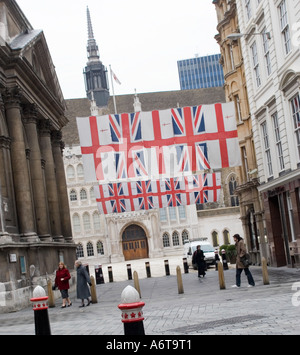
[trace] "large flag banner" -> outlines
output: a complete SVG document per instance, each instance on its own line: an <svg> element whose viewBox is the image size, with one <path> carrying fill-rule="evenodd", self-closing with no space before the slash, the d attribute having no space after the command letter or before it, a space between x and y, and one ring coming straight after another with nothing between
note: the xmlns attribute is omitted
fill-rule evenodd
<svg viewBox="0 0 300 355"><path fill-rule="evenodd" d="M103 116L77 117L77 123L84 166L85 180L89 182L95 182L106 183L111 182L145 180L176 177L200 174L210 169L240 166L241 162L236 123L234 103L222 103L147 112L112 114Z"/></svg>
<svg viewBox="0 0 300 355"><path fill-rule="evenodd" d="M221 188L221 173L210 173L198 175L178 177L167 179L155 180L137 181L102 184L94 186L95 195L99 211L103 214L118 213L145 210L149 210L157 208L171 207L194 204L199 204L218 201Z"/></svg>

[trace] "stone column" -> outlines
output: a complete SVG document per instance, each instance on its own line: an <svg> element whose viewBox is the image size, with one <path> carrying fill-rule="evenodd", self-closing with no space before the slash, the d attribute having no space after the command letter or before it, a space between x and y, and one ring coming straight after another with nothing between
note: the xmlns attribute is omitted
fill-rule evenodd
<svg viewBox="0 0 300 355"><path fill-rule="evenodd" d="M44 121L39 122L40 136L40 144L42 157L45 161L45 176L47 195L48 204L49 212L50 224L52 236L54 241L60 242L64 241L62 234L60 212L58 193L56 181L55 170L51 141L50 122L46 120L42 120Z"/></svg>
<svg viewBox="0 0 300 355"><path fill-rule="evenodd" d="M28 143L30 150L30 160L31 178L35 210L37 229L37 233L42 241L52 241L47 202L43 171L42 168L42 162L37 130L37 111L35 105L28 105L24 107L23 114L23 120Z"/></svg>
<svg viewBox="0 0 300 355"><path fill-rule="evenodd" d="M66 242L73 242L70 214L70 213L68 196L64 165L63 161L62 152L64 145L62 141L62 135L61 131L52 131L52 139L53 155L55 167L57 187L60 207L62 226L62 231L64 238Z"/></svg>
<svg viewBox="0 0 300 355"><path fill-rule="evenodd" d="M36 233L36 229L33 204L31 192L31 187L25 148L24 132L21 117L20 107L21 99L21 94L19 88L14 88L6 91L5 98L5 104L8 129L11 140L11 157L15 196L19 225L19 231L24 241L38 241Z"/></svg>

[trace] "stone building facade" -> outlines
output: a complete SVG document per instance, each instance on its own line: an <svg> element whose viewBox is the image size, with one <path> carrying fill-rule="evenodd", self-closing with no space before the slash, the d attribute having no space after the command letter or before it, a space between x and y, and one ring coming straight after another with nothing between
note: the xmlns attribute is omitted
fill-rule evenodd
<svg viewBox="0 0 300 355"><path fill-rule="evenodd" d="M222 193L219 203L203 205L197 210L196 206L185 206L156 210L104 215L99 214L94 194L93 184L89 184L84 181L82 160L76 121L76 117L85 117L96 114L115 113L113 100L111 96L107 107L97 108L87 99L78 99L66 100L67 106L66 114L69 121L68 125L63 128L63 138L66 144L66 148L64 152L64 160L67 182L74 239L78 246L77 252L82 261L92 266L141 258L165 257L175 255L183 255L183 249L184 239L197 240L201 238L207 238L216 248L221 245L233 243L232 236L236 233L242 233L242 226L237 196L229 194L233 191L229 186L238 178L234 169L222 169ZM219 102L224 102L224 88L219 88L203 89L165 92L143 93L138 95L120 95L115 97L116 105L118 112L132 112L136 109L146 111L180 106L180 107Z"/></svg>
<svg viewBox="0 0 300 355"><path fill-rule="evenodd" d="M300 55L298 30L297 25L300 21L300 2L295 0L276 0L272 1L264 0L256 1L252 0L248 1L236 0L236 8L239 25L236 31L244 34L238 41L242 51L244 62L248 96L254 142L256 154L259 183L258 189L262 197L271 264L275 266L294 266L300 264L300 125Z"/></svg>
<svg viewBox="0 0 300 355"><path fill-rule="evenodd" d="M243 235L246 241L248 250L254 264L260 264L262 255L269 261L269 255L267 243L263 211L261 197L258 190L259 182L257 172L257 166L252 129L252 124L248 99L248 95L243 56L239 41L226 38L230 35L237 32L239 27L239 23L237 14L236 1L220 0L216 0L212 2L215 4L218 22L216 40L220 46L221 54L221 63L223 67L225 83L224 87L226 99L235 103L240 152L242 159L242 166L236 169L237 177L237 186L235 192L239 197L241 217L243 225Z"/></svg>
<svg viewBox="0 0 300 355"><path fill-rule="evenodd" d="M57 268L58 263L61 259L72 269L74 264L76 247L73 241L66 183L62 155L63 144L61 130L67 123L64 100L43 32L33 29L15 1L0 0L0 180L0 262L1 302L0 312L16 310L29 304L33 284L46 284L46 274L52 274Z"/></svg>

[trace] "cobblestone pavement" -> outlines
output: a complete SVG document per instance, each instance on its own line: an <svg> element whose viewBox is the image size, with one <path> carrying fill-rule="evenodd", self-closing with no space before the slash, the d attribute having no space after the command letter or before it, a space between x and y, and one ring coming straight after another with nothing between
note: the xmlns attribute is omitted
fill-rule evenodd
<svg viewBox="0 0 300 355"><path fill-rule="evenodd" d="M190 269L188 274L182 274L184 293L178 294L177 280L174 268L170 268L171 276L165 276L163 260L155 260L161 271L153 270L151 278L140 277L141 299L145 303L144 312L144 326L146 335L172 336L207 334L248 335L300 335L300 269L268 268L270 284L264 286L261 268L257 266L252 266L251 270L256 283L255 287L248 288L246 276L242 273L242 284L240 288L231 288L235 281L235 268L224 271L226 289L220 290L217 272L212 268L208 270L205 278L198 278L196 272ZM71 296L73 303L72 307L60 309L61 301L57 299L55 307L48 310L52 335L123 335L124 331L118 306L121 302L120 296L124 288L128 285L133 285L133 281L123 280L111 282L106 278L106 284L96 285L98 302L87 307L79 308L80 302L73 293ZM35 335L34 313L30 307L18 312L6 314L0 314L0 335ZM118 266L113 264L114 275L122 275L118 271ZM156 264L150 260L150 267ZM140 261L140 265L144 265L144 261ZM183 271L182 262L180 266Z"/></svg>

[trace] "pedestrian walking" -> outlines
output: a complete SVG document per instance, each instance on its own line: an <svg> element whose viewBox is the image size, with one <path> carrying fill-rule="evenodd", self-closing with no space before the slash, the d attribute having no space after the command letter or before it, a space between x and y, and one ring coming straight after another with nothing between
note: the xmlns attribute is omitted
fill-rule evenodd
<svg viewBox="0 0 300 355"><path fill-rule="evenodd" d="M227 260L226 253L225 249L222 249L221 251L221 255L223 264L223 268L224 270L228 270L228 265Z"/></svg>
<svg viewBox="0 0 300 355"><path fill-rule="evenodd" d="M240 287L241 283L241 274L243 270L244 270L248 280L248 287L252 287L255 286L255 283L252 275L248 267L248 263L244 262L246 254L246 247L243 238L241 238L239 234L234 234L233 238L235 242L237 254L236 267L236 284L231 287Z"/></svg>
<svg viewBox="0 0 300 355"><path fill-rule="evenodd" d="M84 299L85 301L85 298L88 302L86 306L89 306L91 302L90 297L91 296L90 291L88 284L92 286L91 280L89 275L86 269L79 260L75 260L75 266L77 270L77 298L81 299L82 303L79 307L85 307Z"/></svg>
<svg viewBox="0 0 300 355"><path fill-rule="evenodd" d="M71 277L69 271L66 266L63 262L59 262L58 269L56 272L55 285L54 283L53 289L57 288L56 287L60 290L62 298L62 304L61 308L66 308L66 303L68 303L68 307L72 305L72 303L69 297L68 291L69 289L69 281Z"/></svg>
<svg viewBox="0 0 300 355"><path fill-rule="evenodd" d="M205 257L200 245L197 245L197 248L193 255L193 259L192 260L193 264L196 264L198 269L198 277L200 278L201 274L204 277L206 275L205 270L206 270L206 266Z"/></svg>
<svg viewBox="0 0 300 355"><path fill-rule="evenodd" d="M218 264L220 261L220 256L219 258L218 250L215 250L214 254L215 252L215 270L218 271Z"/></svg>

